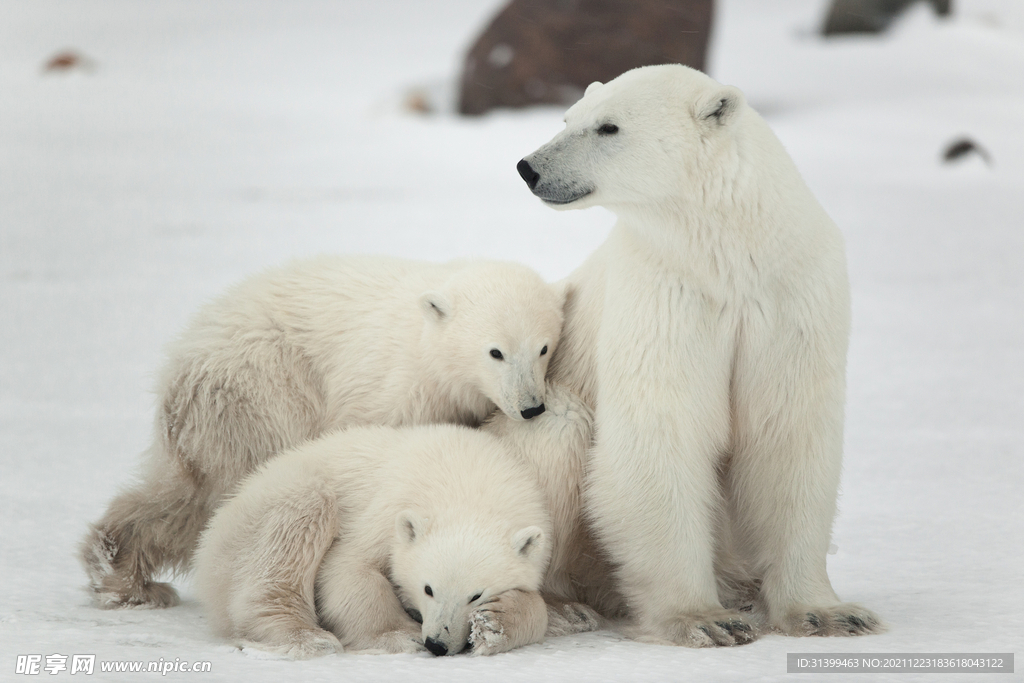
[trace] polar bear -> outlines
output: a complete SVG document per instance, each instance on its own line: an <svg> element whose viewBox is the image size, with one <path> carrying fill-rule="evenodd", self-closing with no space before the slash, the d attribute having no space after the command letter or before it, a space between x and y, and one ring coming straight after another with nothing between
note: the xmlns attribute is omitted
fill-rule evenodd
<svg viewBox="0 0 1024 683"><path fill-rule="evenodd" d="M82 544L81 556L99 607L168 606L178 601L173 587L153 580L162 569L186 570L200 531L224 494L269 457L307 439L344 426L374 424L395 426L444 422L477 425L497 406L513 420L531 419L544 412L545 372L560 335L564 292L524 266L505 262L473 261L434 264L384 257L319 257L249 278L203 309L170 351L159 381L155 435L142 481L117 496Z"/></svg>
<svg viewBox="0 0 1024 683"><path fill-rule="evenodd" d="M587 456L594 435L593 412L582 399L562 386L549 383L546 393L547 411L529 422L513 420L497 411L480 428L495 436L533 472L541 488L552 522L551 557L541 589L548 607L548 636L558 636L589 631L620 621L625 612L622 596L611 584L611 570L606 556L597 545L584 515L582 493L587 465Z"/></svg>
<svg viewBox="0 0 1024 683"><path fill-rule="evenodd" d="M846 354L849 324L849 292L842 235L809 190L779 141L738 91L679 64L634 69L606 84L594 83L565 115L565 129L517 165L533 194L558 210L604 205L619 218L606 242L568 278L570 290L562 339L548 378L579 394L595 410L596 440L589 458L585 504L596 533L616 569L617 586L629 607L634 636L648 641L693 646L732 645L751 641L762 627L793 635L848 635L879 632L883 625L873 612L838 599L825 572L842 458ZM754 600L751 616L735 609L737 596L749 591Z"/></svg>
<svg viewBox="0 0 1024 683"><path fill-rule="evenodd" d="M235 495L217 510L201 539L195 562L195 586L216 631L240 644L298 659L340 651L390 653L427 650L436 655L457 654L470 645L474 654L489 654L542 640L547 622L545 603L538 592L550 554L551 522L535 476L499 439L483 431L452 425L432 425L402 428L358 427L329 434L277 456L243 482Z"/></svg>

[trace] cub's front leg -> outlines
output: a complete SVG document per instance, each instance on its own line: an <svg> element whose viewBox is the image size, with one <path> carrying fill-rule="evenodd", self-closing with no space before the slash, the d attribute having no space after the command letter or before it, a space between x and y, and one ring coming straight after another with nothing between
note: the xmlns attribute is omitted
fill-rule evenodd
<svg viewBox="0 0 1024 683"><path fill-rule="evenodd" d="M476 609L470 616L471 623L470 640L473 655L489 655L507 651L529 644L538 643L543 640L548 623L547 607L539 592L514 589L497 595Z"/></svg>
<svg viewBox="0 0 1024 683"><path fill-rule="evenodd" d="M395 593L394 587L376 563L342 542L337 542L328 552L317 576L316 586L318 612L323 625L335 634L348 652L368 654L392 654L423 651L422 629L406 612Z"/></svg>
<svg viewBox="0 0 1024 683"><path fill-rule="evenodd" d="M314 481L299 467L283 473L273 470L258 476L216 514L204 536L196 558L196 587L215 628L241 645L298 659L316 657L340 651L341 645L335 636L319 627L314 603L314 582L321 562L334 540L338 525L336 498L331 491Z"/></svg>

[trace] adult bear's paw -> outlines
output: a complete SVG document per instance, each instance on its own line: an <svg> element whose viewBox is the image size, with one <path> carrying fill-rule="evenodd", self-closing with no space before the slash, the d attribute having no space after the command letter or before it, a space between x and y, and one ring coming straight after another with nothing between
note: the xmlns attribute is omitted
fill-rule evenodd
<svg viewBox="0 0 1024 683"><path fill-rule="evenodd" d="M887 629L880 618L872 611L852 603L843 603L832 606L805 608L791 611L781 623L774 624L776 629L788 635L797 636L855 636L882 633Z"/></svg>
<svg viewBox="0 0 1024 683"><path fill-rule="evenodd" d="M710 613L678 615L651 627L638 627L627 630L627 635L642 642L699 648L741 645L751 642L758 637L757 630L748 617L736 611L719 610Z"/></svg>

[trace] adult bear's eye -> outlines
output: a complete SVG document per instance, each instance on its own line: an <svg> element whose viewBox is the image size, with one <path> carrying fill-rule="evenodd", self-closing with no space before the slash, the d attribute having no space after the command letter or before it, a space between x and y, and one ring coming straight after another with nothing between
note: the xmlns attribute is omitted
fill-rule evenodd
<svg viewBox="0 0 1024 683"><path fill-rule="evenodd" d="M548 351L548 347L545 345L542 349L540 353L541 356L546 355L546 354Z"/></svg>
<svg viewBox="0 0 1024 683"><path fill-rule="evenodd" d="M433 592L430 586L429 585L425 585L424 591L427 596L433 597Z"/></svg>
<svg viewBox="0 0 1024 683"><path fill-rule="evenodd" d="M617 125L609 123L605 123L597 129L598 134L603 135L611 135L617 133L619 129Z"/></svg>
<svg viewBox="0 0 1024 683"><path fill-rule="evenodd" d="M498 360L503 360L503 355L500 350L496 349L490 349L490 356Z"/></svg>
<svg viewBox="0 0 1024 683"><path fill-rule="evenodd" d="M482 597L482 592L474 595L474 596L470 598L469 602L470 604L474 602Z"/></svg>

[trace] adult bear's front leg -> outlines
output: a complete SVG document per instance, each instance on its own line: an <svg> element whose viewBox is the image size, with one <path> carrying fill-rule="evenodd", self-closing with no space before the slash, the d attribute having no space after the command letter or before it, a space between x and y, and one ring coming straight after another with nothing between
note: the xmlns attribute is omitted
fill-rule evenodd
<svg viewBox="0 0 1024 683"><path fill-rule="evenodd" d="M716 516L720 507L714 457L691 454L690 458L660 442L659 430L653 427L632 437L632 450L621 445L616 451L608 441L600 443L593 456L587 500L597 532L619 570L619 579L634 624L625 632L641 641L697 647L727 646L748 643L757 635L747 615L723 608L719 602L714 570Z"/></svg>
<svg viewBox="0 0 1024 683"><path fill-rule="evenodd" d="M837 303L830 309L799 319L796 312L815 309L807 301L789 310L779 305L753 318L745 325L736 360L734 397L735 443L725 485L740 546L749 564L763 572L754 611L769 627L790 635L856 635L884 631L881 620L870 610L838 600L826 573L826 556L830 541L842 461L845 382L846 324L843 307Z"/></svg>
<svg viewBox="0 0 1024 683"><path fill-rule="evenodd" d="M719 601L714 571L715 537L722 509L717 470L731 438L729 394L734 336L718 315L706 316L707 299L700 291L666 279L653 280L646 288L653 296L629 298L608 297L599 343L599 387L596 414L597 442L590 459L585 503L595 532L618 569L619 582L635 624L630 634L644 640L696 647L742 644L756 636L746 616L723 608ZM630 280L625 277L609 291L628 291Z"/></svg>

